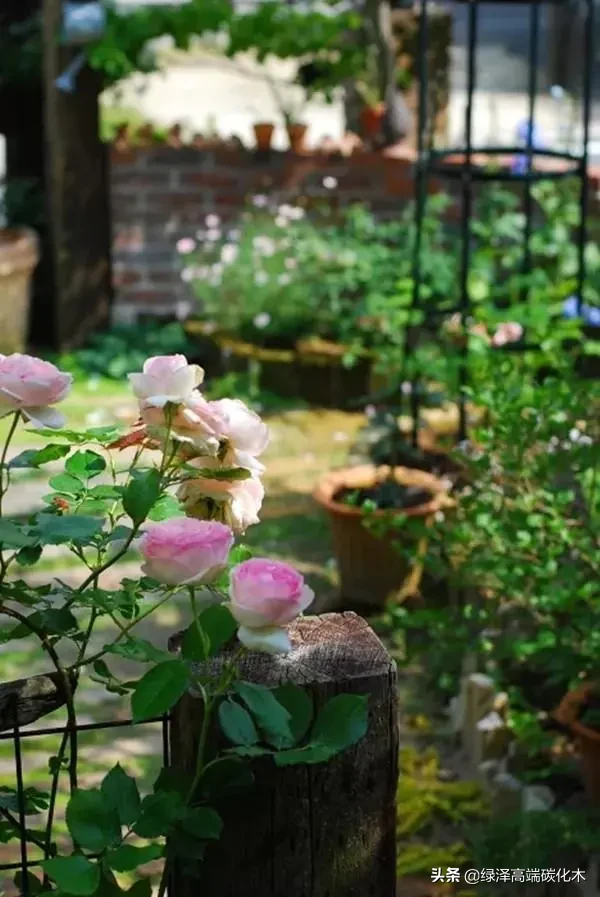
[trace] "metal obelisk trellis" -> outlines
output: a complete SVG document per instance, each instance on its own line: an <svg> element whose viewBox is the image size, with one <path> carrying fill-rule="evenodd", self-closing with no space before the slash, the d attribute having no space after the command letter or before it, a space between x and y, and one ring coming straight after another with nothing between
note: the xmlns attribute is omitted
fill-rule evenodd
<svg viewBox="0 0 600 897"><path fill-rule="evenodd" d="M527 115L523 145L477 145L474 138L474 99L476 88L476 62L479 45L480 12L490 0L459 0L466 13L466 92L463 145L441 148L432 145L428 105L428 56L430 49L428 13L433 4L432 0L420 0L418 77L419 81L418 156L415 173L415 234L413 268L413 310L422 310L423 228L428 194L433 180L450 179L457 185L460 204L460 269L457 307L443 309L443 315L459 314L462 328L472 309L469 282L473 248L474 189L481 182L522 184L524 193L523 274L527 277L532 271L531 241L534 219L533 183L575 177L579 182L579 224L575 238L577 245L577 310L580 317L586 283L586 253L589 189L588 166L594 56L595 0L578 0L581 19L580 146L578 153L535 146L536 117L541 35L541 16L544 7L561 4L573 8L573 0L504 0L500 5L524 10L528 20L527 55ZM461 344L458 375L459 440L467 436L467 418L465 388L468 382L468 339ZM420 401L419 374L418 369L413 377L412 399L413 435L416 443ZM521 157L524 163L519 167L491 167L484 162L511 156ZM537 167L535 161L541 157L547 163ZM409 338L406 349L414 348Z"/></svg>

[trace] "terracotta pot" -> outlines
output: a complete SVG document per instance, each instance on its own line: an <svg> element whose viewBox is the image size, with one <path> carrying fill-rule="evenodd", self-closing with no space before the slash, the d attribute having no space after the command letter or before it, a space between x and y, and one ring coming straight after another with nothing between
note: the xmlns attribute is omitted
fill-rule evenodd
<svg viewBox="0 0 600 897"><path fill-rule="evenodd" d="M0 229L0 353L7 354L23 351L26 343L31 295L31 286L32 276L39 259L37 235L29 229Z"/></svg>
<svg viewBox="0 0 600 897"><path fill-rule="evenodd" d="M287 126L287 132L291 151L297 153L302 153L305 149L305 142L306 134L308 129L307 125L296 123Z"/></svg>
<svg viewBox="0 0 600 897"><path fill-rule="evenodd" d="M582 772L586 793L590 802L595 806L600 806L600 732L590 728L580 722L579 718L590 692L594 687L594 683L587 683L573 690L566 695L553 715L556 720L570 731L575 740L580 753Z"/></svg>
<svg viewBox="0 0 600 897"><path fill-rule="evenodd" d="M362 137L370 138L376 137L381 131L383 119L385 115L386 108L384 103L379 103L373 106L366 106L361 109L360 116L360 125Z"/></svg>
<svg viewBox="0 0 600 897"><path fill-rule="evenodd" d="M365 515L363 511L335 500L336 493L343 488L367 488L389 475L389 468L364 465L330 472L322 478L315 489L314 498L329 515L340 580L341 609L382 610L389 597L395 594L398 600L414 595L418 588L420 576L419 565L404 558L393 545L402 541L402 534L396 529L393 539L387 535L379 539L364 526ZM432 494L431 501L399 512L407 516L431 520L436 512L451 503L445 487L440 479L429 473L398 466L395 471L396 480L401 484L425 489ZM389 510L377 510L368 516L383 520L390 516Z"/></svg>
<svg viewBox="0 0 600 897"><path fill-rule="evenodd" d="M253 124L257 150L264 151L271 149L272 138L276 127L271 123L261 122Z"/></svg>

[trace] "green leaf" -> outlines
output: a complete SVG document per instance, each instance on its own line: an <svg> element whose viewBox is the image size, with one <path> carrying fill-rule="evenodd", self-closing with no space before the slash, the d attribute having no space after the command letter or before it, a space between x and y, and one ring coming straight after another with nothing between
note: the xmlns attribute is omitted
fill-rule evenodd
<svg viewBox="0 0 600 897"><path fill-rule="evenodd" d="M209 764L205 769L201 778L201 791L209 799L221 799L225 794L238 793L250 787L254 781L252 771L247 763L236 756L223 756Z"/></svg>
<svg viewBox="0 0 600 897"><path fill-rule="evenodd" d="M264 686L242 681L234 682L234 688L252 714L267 742L278 748L289 747L295 742L290 727L290 714L277 700L272 691Z"/></svg>
<svg viewBox="0 0 600 897"><path fill-rule="evenodd" d="M209 655L210 645L208 638L203 631L197 625L193 621L184 633L182 643L182 655L185 660L194 661L205 661Z"/></svg>
<svg viewBox="0 0 600 897"><path fill-rule="evenodd" d="M355 744L363 738L367 731L368 717L368 696L362 695L341 694L330 699L317 716L311 735L311 743L333 748L336 752L341 751Z"/></svg>
<svg viewBox="0 0 600 897"><path fill-rule="evenodd" d="M82 481L74 475L63 473L49 478L49 486L54 490L64 495L71 497L75 497L81 494L85 491L85 487Z"/></svg>
<svg viewBox="0 0 600 897"><path fill-rule="evenodd" d="M52 880L54 880L62 892L77 897L87 897L95 893L100 881L100 867L79 853L71 856L60 856L45 861L42 865L44 870Z"/></svg>
<svg viewBox="0 0 600 897"><path fill-rule="evenodd" d="M249 745L257 743L259 739L258 733L250 715L247 711L238 704L231 700L225 700L219 707L218 715L222 731L225 735L232 743L237 744Z"/></svg>
<svg viewBox="0 0 600 897"><path fill-rule="evenodd" d="M197 807L187 811L180 823L182 828L187 832L198 838L205 839L218 839L222 833L223 825L222 819L216 811L209 807Z"/></svg>
<svg viewBox="0 0 600 897"><path fill-rule="evenodd" d="M277 752L273 756L275 764L280 767L327 762L339 751L330 746L319 744L311 744L306 747Z"/></svg>
<svg viewBox="0 0 600 897"><path fill-rule="evenodd" d="M287 683L276 688L273 692L278 702L291 714L289 723L294 743L300 742L306 734L312 721L314 711L312 697L305 689L291 683Z"/></svg>
<svg viewBox="0 0 600 897"><path fill-rule="evenodd" d="M224 605L213 605L204 610L200 615L200 622L204 631L208 637L210 645L208 657L213 657L218 654L221 648L232 638L235 633L237 628L237 624L229 608Z"/></svg>
<svg viewBox="0 0 600 897"><path fill-rule="evenodd" d="M39 450L25 450L11 460L8 466L12 469L37 468L44 464L60 459L69 453L71 447L64 445L50 443L50 444Z"/></svg>
<svg viewBox="0 0 600 897"><path fill-rule="evenodd" d="M117 655L133 661L144 663L160 663L176 659L167 652L156 648L150 641L129 635L115 643L104 646L104 651L109 654Z"/></svg>
<svg viewBox="0 0 600 897"><path fill-rule="evenodd" d="M43 550L41 546L34 546L23 547L16 555L16 560L19 565L25 567L34 565L40 558Z"/></svg>
<svg viewBox="0 0 600 897"><path fill-rule="evenodd" d="M41 513L37 515L32 535L37 537L46 544L63 544L71 542L75 544L89 544L102 530L104 523L102 519L94 517L71 515L58 515Z"/></svg>
<svg viewBox="0 0 600 897"><path fill-rule="evenodd" d="M235 566L253 557L253 552L246 544L240 544L233 547L229 555L229 561L228 559L229 566Z"/></svg>
<svg viewBox="0 0 600 897"><path fill-rule="evenodd" d="M234 754L240 757L253 758L264 756L273 756L274 752L272 749L262 747L258 745L240 745L236 747L229 749L229 752Z"/></svg>
<svg viewBox="0 0 600 897"><path fill-rule="evenodd" d="M127 774L120 764L116 764L105 777L101 785L101 790L109 806L116 811L121 825L129 826L139 817L141 801L137 784L134 778Z"/></svg>
<svg viewBox="0 0 600 897"><path fill-rule="evenodd" d="M181 796L175 792L169 791L159 791L145 797L142 802L140 817L133 827L133 831L142 838L153 838L166 834L174 823L182 814L184 807Z"/></svg>
<svg viewBox="0 0 600 897"><path fill-rule="evenodd" d="M65 464L65 468L67 472L80 479L86 480L97 476L106 469L106 461L102 456L95 452L86 449L77 451L68 458Z"/></svg>
<svg viewBox="0 0 600 897"><path fill-rule="evenodd" d="M160 472L156 469L151 469L132 479L126 487L123 494L123 506L125 511L136 525L144 521L160 497Z"/></svg>
<svg viewBox="0 0 600 897"><path fill-rule="evenodd" d="M107 847L117 845L121 838L121 828L116 811L111 805L102 792L97 789L77 790L71 797L67 806L66 815L67 826L74 841L81 847L97 853Z"/></svg>
<svg viewBox="0 0 600 897"><path fill-rule="evenodd" d="M88 497L100 500L115 500L120 498L123 492L122 487L118 486L100 484L93 487L87 493Z"/></svg>
<svg viewBox="0 0 600 897"><path fill-rule="evenodd" d="M0 519L0 542L4 548L14 548L18 549L30 546L34 544L36 539L24 532L23 529L16 524L6 519Z"/></svg>
<svg viewBox="0 0 600 897"><path fill-rule="evenodd" d="M78 625L77 620L73 614L66 608L48 608L48 609L37 611L27 617L27 621L32 625L48 634L55 635L64 635L78 631ZM32 631L25 622L19 624L11 631L11 638L23 638L29 636Z"/></svg>
<svg viewBox="0 0 600 897"><path fill-rule="evenodd" d="M135 722L164 714L173 707L186 691L189 685L189 675L187 666L181 661L176 659L161 663L147 672L137 684L131 700L133 718Z"/></svg>
<svg viewBox="0 0 600 897"><path fill-rule="evenodd" d="M106 857L106 861L112 870L118 872L125 872L135 870L140 866L161 857L163 853L163 848L157 844L152 844L138 847L133 845L125 844L115 850L108 853Z"/></svg>
<svg viewBox="0 0 600 897"><path fill-rule="evenodd" d="M171 495L165 495L158 500L154 505L148 515L148 519L154 522L158 522L175 517L181 517L185 516L184 512L179 501Z"/></svg>

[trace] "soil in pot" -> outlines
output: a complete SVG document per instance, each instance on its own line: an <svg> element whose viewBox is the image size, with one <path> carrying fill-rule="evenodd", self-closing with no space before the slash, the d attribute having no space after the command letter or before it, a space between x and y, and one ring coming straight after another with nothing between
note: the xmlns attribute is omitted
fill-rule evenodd
<svg viewBox="0 0 600 897"><path fill-rule="evenodd" d="M314 494L315 500L328 512L339 573L341 608L374 612L382 610L389 597L399 597L406 589L408 595L419 588L419 566L414 557L406 557L406 549L416 556L419 540L408 527L398 526L378 536L366 525L367 516L356 497L375 497L376 501L388 502L388 508L378 507L367 515L375 524L389 520L391 511L396 510L408 517L417 517L426 522L449 501L442 480L425 472L399 467L395 469L394 476L397 486L387 485L390 473L389 468L375 468L371 464L329 473L320 481Z"/></svg>

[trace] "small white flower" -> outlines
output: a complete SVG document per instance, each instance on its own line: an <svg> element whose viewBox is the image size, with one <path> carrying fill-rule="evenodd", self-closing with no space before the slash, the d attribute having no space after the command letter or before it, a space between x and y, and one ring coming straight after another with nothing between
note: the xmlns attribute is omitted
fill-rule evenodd
<svg viewBox="0 0 600 897"><path fill-rule="evenodd" d="M177 242L176 246L178 253L183 254L188 254L194 251L196 247L195 241L191 238L182 238Z"/></svg>
<svg viewBox="0 0 600 897"><path fill-rule="evenodd" d="M258 271L255 275L254 280L257 285L265 285L269 279L267 274L263 271Z"/></svg>
<svg viewBox="0 0 600 897"><path fill-rule="evenodd" d="M220 229L216 228L212 228L207 230L205 235L205 239L209 242L217 242L221 237L221 233Z"/></svg>
<svg viewBox="0 0 600 897"><path fill-rule="evenodd" d="M323 180L323 185L326 189L330 190L334 189L338 186L338 182L336 178L332 176L326 176Z"/></svg>
<svg viewBox="0 0 600 897"><path fill-rule="evenodd" d="M278 283L281 285L287 285L291 282L291 278L289 274L283 273L278 277Z"/></svg>
<svg viewBox="0 0 600 897"><path fill-rule="evenodd" d="M439 510L435 513L434 517L435 521L439 523L443 522L445 518L444 512L440 510Z"/></svg>
<svg viewBox="0 0 600 897"><path fill-rule="evenodd" d="M254 326L259 329L263 329L267 327L271 320L270 316L267 312L263 312L256 315L253 320Z"/></svg>
<svg viewBox="0 0 600 897"><path fill-rule="evenodd" d="M408 381L404 381L401 385L401 390L402 394L407 395L411 395L412 393L412 383Z"/></svg>
<svg viewBox="0 0 600 897"><path fill-rule="evenodd" d="M210 214L205 217L205 223L206 227L210 229L219 228L221 221L220 217L215 214Z"/></svg>
<svg viewBox="0 0 600 897"><path fill-rule="evenodd" d="M365 406L364 410L366 418L371 419L376 416L377 410L375 406L371 404Z"/></svg>
<svg viewBox="0 0 600 897"><path fill-rule="evenodd" d="M194 280L194 269L190 267L187 267L182 270L181 274L181 278L184 282L189 283Z"/></svg>
<svg viewBox="0 0 600 897"><path fill-rule="evenodd" d="M258 208L262 208L266 207L268 203L268 199L266 195L262 194L258 194L253 197L252 202L254 206Z"/></svg>
<svg viewBox="0 0 600 897"><path fill-rule="evenodd" d="M236 258L238 254L238 248L235 244L228 243L223 246L221 250L221 261L225 264L231 264Z"/></svg>
<svg viewBox="0 0 600 897"><path fill-rule="evenodd" d="M275 219L275 223L278 227L282 227L283 228L288 226L289 220L288 218L283 215L278 215Z"/></svg>
<svg viewBox="0 0 600 897"><path fill-rule="evenodd" d="M291 258L286 258L284 261L284 265L287 270L293 270L297 268L297 264L298 264L296 259L289 257Z"/></svg>

